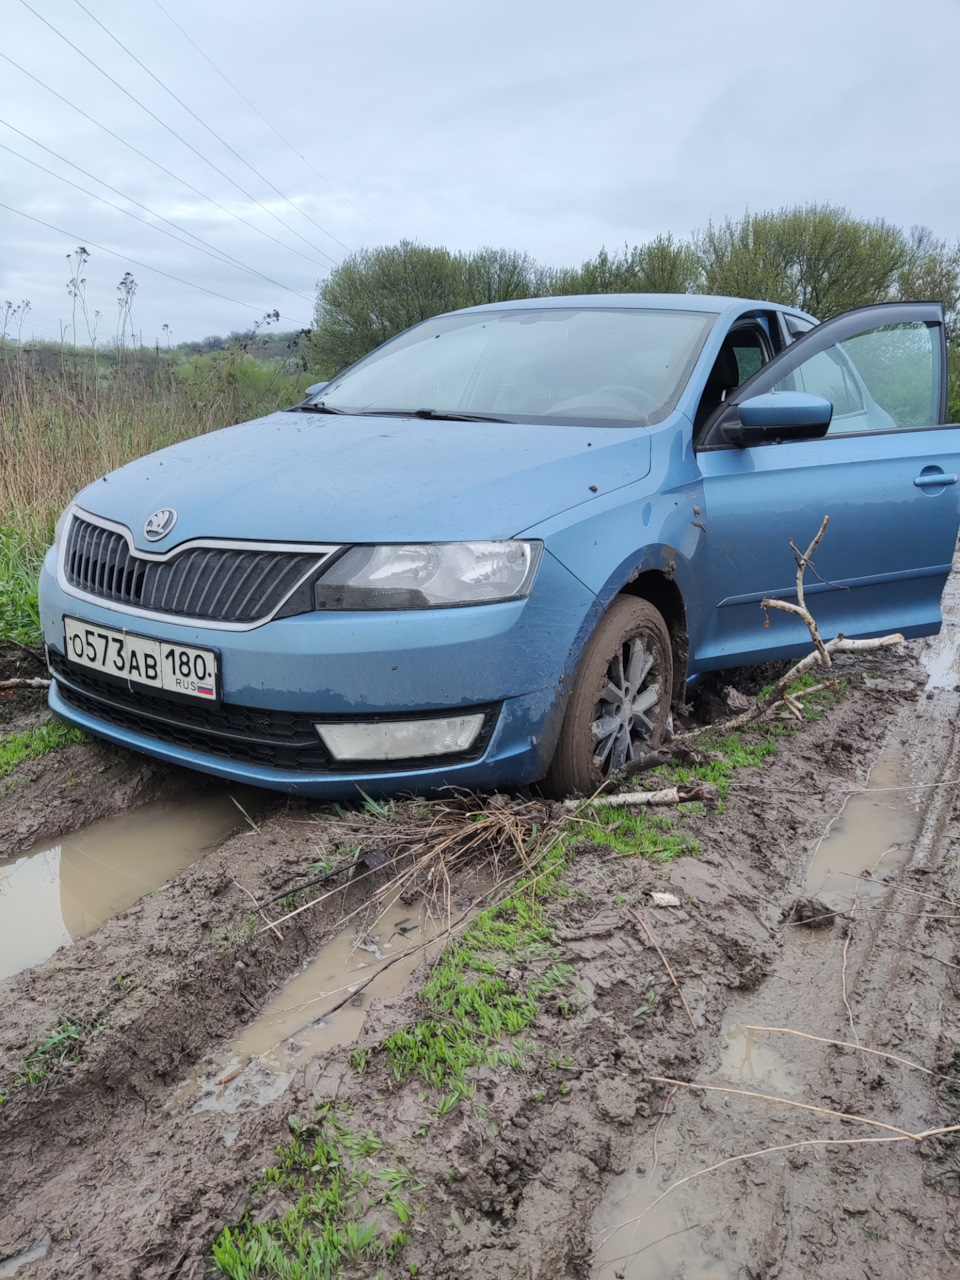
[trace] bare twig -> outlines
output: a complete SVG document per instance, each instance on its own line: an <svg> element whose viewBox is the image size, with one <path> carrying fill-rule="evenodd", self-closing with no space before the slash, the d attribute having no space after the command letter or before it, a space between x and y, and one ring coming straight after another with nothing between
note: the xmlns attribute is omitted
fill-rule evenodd
<svg viewBox="0 0 960 1280"><path fill-rule="evenodd" d="M865 1054L869 1054L893 1061L937 1078L955 1082L955 1078L942 1075L901 1056L855 1044L818 1036L788 1028L745 1025L744 1030L751 1031L786 1034L838 1047L856 1049Z"/></svg>
<svg viewBox="0 0 960 1280"><path fill-rule="evenodd" d="M674 974L663 952L657 943L643 918L638 913L634 913L637 920L643 929L651 943L656 950L669 976L679 995L691 1025L695 1032L697 1029L690 1008L686 1000ZM665 1081L672 1084L677 1083L673 1081Z"/></svg>
<svg viewBox="0 0 960 1280"><path fill-rule="evenodd" d="M791 538L790 543L797 564L796 587L798 604L794 604L790 602L771 598L764 598L760 604L765 611L771 608L795 614L803 620L809 631L822 667L829 667L831 663L829 652L822 640L815 620L805 605L804 586L804 575L813 553L825 534L829 523L829 515L826 515L817 534L805 552L801 553Z"/></svg>
<svg viewBox="0 0 960 1280"><path fill-rule="evenodd" d="M20 677L15 678L11 678L0 681L0 690L4 690L16 688L48 688L51 682L49 679L37 677L32 678Z"/></svg>
<svg viewBox="0 0 960 1280"><path fill-rule="evenodd" d="M738 1089L728 1086L705 1084L694 1081L682 1081L670 1078L650 1076L649 1079L655 1082L682 1087L718 1092L766 1101L816 1113L845 1121L866 1124L906 1138L917 1138L924 1135L917 1135L895 1126L853 1114L841 1112L811 1104L757 1092Z"/></svg>
<svg viewBox="0 0 960 1280"><path fill-rule="evenodd" d="M12 638L8 638L5 642L18 648L46 669L47 665L46 659L43 653L36 650L30 646Z"/></svg>
<svg viewBox="0 0 960 1280"><path fill-rule="evenodd" d="M265 927L269 927L279 940L283 942L283 937L276 925L268 919L265 912L251 891L234 878L233 883L246 894L265 923Z"/></svg>
<svg viewBox="0 0 960 1280"><path fill-rule="evenodd" d="M848 997L846 977L849 945L852 936L848 929L844 942L842 956L842 999L848 1014L848 1019L852 1034L858 1048L860 1047L859 1037L855 1025L851 1006ZM852 920L859 904L859 899L855 898L848 918Z"/></svg>
<svg viewBox="0 0 960 1280"><path fill-rule="evenodd" d="M677 1088L673 1086L666 1096L661 1113L653 1135L653 1160L649 1176L651 1180L659 1162L658 1142L660 1131L664 1123L666 1117L670 1112L672 1101L677 1092Z"/></svg>
<svg viewBox="0 0 960 1280"><path fill-rule="evenodd" d="M615 1231L637 1223L648 1213L658 1206L667 1196L680 1187L706 1174L714 1172L731 1164L765 1155L808 1147L819 1147L886 1144L908 1141L919 1141L960 1131L960 1124L926 1131L916 1134L905 1133L901 1136L861 1138L822 1138L802 1140L768 1147L732 1156L684 1177L673 1183L640 1214L620 1224L607 1234L607 1239Z"/></svg>

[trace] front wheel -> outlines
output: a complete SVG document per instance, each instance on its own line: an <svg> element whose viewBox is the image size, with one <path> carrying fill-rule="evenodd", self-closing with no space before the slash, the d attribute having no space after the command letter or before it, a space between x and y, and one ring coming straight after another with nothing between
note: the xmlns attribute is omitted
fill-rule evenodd
<svg viewBox="0 0 960 1280"><path fill-rule="evenodd" d="M660 745L668 726L673 673L672 650L667 626L660 612L646 600L631 596L616 597L587 643L565 714L555 755L542 787L552 795L589 794L597 790L606 779L633 760Z"/></svg>

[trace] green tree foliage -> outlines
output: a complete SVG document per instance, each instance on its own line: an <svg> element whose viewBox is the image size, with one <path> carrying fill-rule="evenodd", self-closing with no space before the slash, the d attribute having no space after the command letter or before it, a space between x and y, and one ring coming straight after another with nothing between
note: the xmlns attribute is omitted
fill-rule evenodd
<svg viewBox="0 0 960 1280"><path fill-rule="evenodd" d="M667 234L658 236L647 244L631 248L624 244L623 250L611 254L604 247L595 258L586 260L579 269L560 270L552 273L547 292L561 295L633 292L653 292L680 293L698 291L701 286L701 268L699 258L692 245Z"/></svg>
<svg viewBox="0 0 960 1280"><path fill-rule="evenodd" d="M328 377L413 323L453 308L527 297L630 292L701 292L772 300L801 308L822 319L855 307L892 300L940 300L946 308L950 349L950 417L960 420L960 246L950 246L925 228L913 228L909 233L883 220L858 220L842 207L816 203L727 219L681 240L669 234L611 252L605 248L576 268L549 268L519 251L486 247L464 254L409 242L360 251L347 257L319 287L310 353L317 374Z"/></svg>
<svg viewBox="0 0 960 1280"><path fill-rule="evenodd" d="M319 287L312 346L317 369L328 377L407 327L439 313L466 306L533 296L543 275L532 258L520 252L484 247L468 254L453 254L449 250L403 241L396 245L358 251L339 264Z"/></svg>
<svg viewBox="0 0 960 1280"><path fill-rule="evenodd" d="M706 292L775 301L796 306L823 319L854 307L881 302L896 296L898 283L911 264L910 242L902 231L883 220L865 221L852 218L846 210L831 205L812 205L743 216L739 221L730 219L696 234L694 240L701 261Z"/></svg>

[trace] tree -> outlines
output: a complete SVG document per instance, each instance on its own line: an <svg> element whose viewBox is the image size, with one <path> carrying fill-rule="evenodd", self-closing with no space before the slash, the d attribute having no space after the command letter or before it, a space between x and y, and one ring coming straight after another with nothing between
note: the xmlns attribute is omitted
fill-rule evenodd
<svg viewBox="0 0 960 1280"><path fill-rule="evenodd" d="M396 245L360 250L346 257L319 286L312 346L316 366L329 377L407 327L444 311L455 309L460 303L460 271L456 257L444 248L430 248L407 240Z"/></svg>
<svg viewBox="0 0 960 1280"><path fill-rule="evenodd" d="M707 293L763 299L796 306L822 319L857 306L885 301L896 296L898 283L911 260L911 246L903 231L883 220L865 221L852 218L846 210L835 206L817 204L743 216L738 222L728 218L719 226L710 225L694 237Z"/></svg>

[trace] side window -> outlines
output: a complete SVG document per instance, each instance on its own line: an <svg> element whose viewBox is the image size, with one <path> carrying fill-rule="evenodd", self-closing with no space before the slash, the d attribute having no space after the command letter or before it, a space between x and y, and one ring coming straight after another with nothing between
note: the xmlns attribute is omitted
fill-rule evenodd
<svg viewBox="0 0 960 1280"><path fill-rule="evenodd" d="M831 401L834 410L831 428L840 419L864 412L864 404L854 373L839 347L835 347L814 356L797 369L791 389L821 396ZM789 388L777 386L777 390Z"/></svg>
<svg viewBox="0 0 960 1280"><path fill-rule="evenodd" d="M698 430L709 417L729 395L757 372L771 357L768 335L758 326L749 324L734 330L725 338L721 349L707 380L695 418L695 429Z"/></svg>
<svg viewBox="0 0 960 1280"><path fill-rule="evenodd" d="M822 396L833 403L834 412L829 434L844 434L929 426L938 421L940 348L937 327L920 322L884 326L867 331L817 352L770 389L780 391L802 391Z"/></svg>

